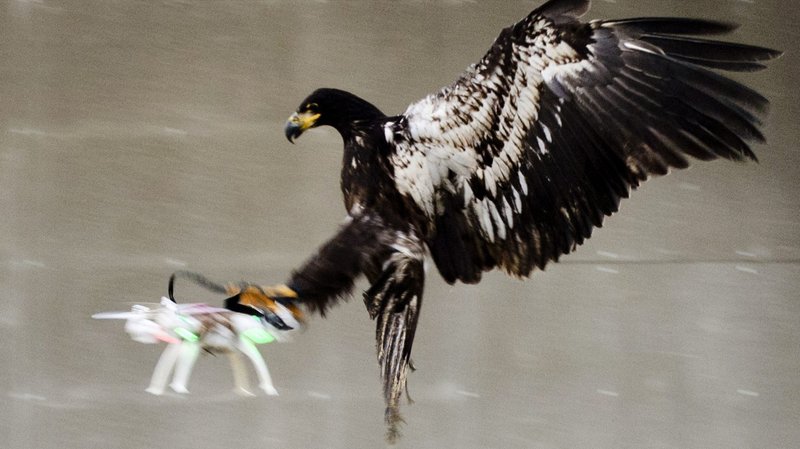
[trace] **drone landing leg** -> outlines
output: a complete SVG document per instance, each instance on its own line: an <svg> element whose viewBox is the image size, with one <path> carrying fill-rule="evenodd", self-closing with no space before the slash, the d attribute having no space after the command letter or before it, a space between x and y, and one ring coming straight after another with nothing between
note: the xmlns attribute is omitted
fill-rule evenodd
<svg viewBox="0 0 800 449"><path fill-rule="evenodd" d="M199 354L200 349L200 345L195 342L184 341L180 346L180 356L178 359L172 383L170 385L171 389L177 393L190 393L186 387L190 378L191 372Z"/></svg>
<svg viewBox="0 0 800 449"><path fill-rule="evenodd" d="M249 391L249 381L248 376L240 355L238 351L231 351L227 353L233 373L234 379L234 393L244 396L254 396L254 394Z"/></svg>
<svg viewBox="0 0 800 449"><path fill-rule="evenodd" d="M144 391L156 395L160 395L164 393L168 378L172 371L176 363L181 345L177 343L171 343L166 346L159 359L154 370L149 387Z"/></svg>
<svg viewBox="0 0 800 449"><path fill-rule="evenodd" d="M278 395L278 391L274 388L266 363L255 345L247 339L243 337L239 337L239 342L238 347L251 361L256 371L260 382L259 387L265 391L269 395Z"/></svg>

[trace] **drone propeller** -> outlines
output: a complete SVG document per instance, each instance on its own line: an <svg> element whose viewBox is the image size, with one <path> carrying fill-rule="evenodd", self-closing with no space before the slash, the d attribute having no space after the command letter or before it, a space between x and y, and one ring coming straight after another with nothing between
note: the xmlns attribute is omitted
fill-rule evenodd
<svg viewBox="0 0 800 449"><path fill-rule="evenodd" d="M203 303L191 303L187 304L178 304L176 311L182 314L189 315L196 315L218 313L230 313L231 311L229 309L211 306Z"/></svg>
<svg viewBox="0 0 800 449"><path fill-rule="evenodd" d="M102 313L97 313L92 315L92 319L127 319L141 317L143 312L104 312Z"/></svg>

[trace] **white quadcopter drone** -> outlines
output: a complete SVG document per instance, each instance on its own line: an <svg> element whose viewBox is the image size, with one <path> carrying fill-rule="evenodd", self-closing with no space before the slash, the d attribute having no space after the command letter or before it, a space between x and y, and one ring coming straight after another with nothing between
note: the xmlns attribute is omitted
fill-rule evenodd
<svg viewBox="0 0 800 449"><path fill-rule="evenodd" d="M195 273L179 272L172 275L169 285L169 297L162 297L160 305L153 307L140 304L133 305L131 311L99 313L91 316L96 319L126 319L125 329L134 341L150 344L168 343L155 367L147 392L157 395L164 394L170 374L175 373L169 386L175 393L188 393L187 385L193 368L201 349L214 354L223 353L228 356L233 372L236 392L243 395L251 395L248 376L239 354L244 354L251 361L259 379L259 386L267 395L277 395L266 364L256 345L279 341L288 341L292 331L300 328L301 324L290 310L277 302L267 315L254 308L252 314L242 313L198 303L177 305L172 294L175 277L180 275L194 280L205 287L215 291L225 291L229 290L208 281Z"/></svg>

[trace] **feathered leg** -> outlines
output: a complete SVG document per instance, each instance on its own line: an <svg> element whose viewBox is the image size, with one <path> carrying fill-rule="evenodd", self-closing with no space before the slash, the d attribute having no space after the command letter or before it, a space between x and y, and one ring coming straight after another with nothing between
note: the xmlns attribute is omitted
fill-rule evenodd
<svg viewBox="0 0 800 449"><path fill-rule="evenodd" d="M311 257L298 269L294 271L287 285L297 293L299 302L312 311L317 311L324 315L325 311L338 300L348 295L353 287L355 280L374 265L386 259L392 250L390 246L395 232L379 217L365 215L354 217L340 229L337 235L320 247L316 254Z"/></svg>
<svg viewBox="0 0 800 449"><path fill-rule="evenodd" d="M352 218L342 226L337 234L318 249L301 267L294 271L286 284L267 287L261 287L249 284L243 287L233 284L227 290L232 296L226 300L226 308L240 313L252 313L254 308L264 311L272 310L276 301L289 308L296 317L302 318L297 305L301 304L309 310L324 315L326 310L344 297L349 295L357 278L377 260L384 260L391 251L390 245L392 229L387 227L384 221L377 217L367 216L358 216Z"/></svg>
<svg viewBox="0 0 800 449"><path fill-rule="evenodd" d="M387 439L394 442L399 435L399 427L403 420L399 410L400 400L406 388L406 379L410 363L410 354L418 319L424 281L424 244L407 223L398 227L377 216L364 215L353 217L303 265L293 273L286 285L260 288L249 288L233 297L227 307L232 308L243 305L266 310L274 300L293 307L301 304L310 310L324 314L327 309L349 293L357 277L366 274L372 286L364 295L365 303L372 319L376 320L376 344L384 390L386 406Z"/></svg>
<svg viewBox="0 0 800 449"><path fill-rule="evenodd" d="M406 380L410 362L410 354L416 328L424 283L424 244L413 229L409 229L407 223L399 229L379 217L369 216L355 217L332 239L327 243L302 267L294 273L288 285L297 292L299 302L322 313L336 300L350 290L356 277L365 272L372 285L363 297L371 318L376 320L376 348L383 384L386 407L387 441L394 442L399 436L399 428L403 420L399 410L401 397L406 389Z"/></svg>

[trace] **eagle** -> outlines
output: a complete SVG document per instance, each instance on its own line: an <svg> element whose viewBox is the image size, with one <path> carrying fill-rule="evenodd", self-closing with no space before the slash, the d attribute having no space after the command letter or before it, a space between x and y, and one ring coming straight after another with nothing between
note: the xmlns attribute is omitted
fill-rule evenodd
<svg viewBox="0 0 800 449"><path fill-rule="evenodd" d="M376 350L383 387L388 440L396 439L402 420L400 404L412 365L411 352L423 298L426 257L430 257L445 282L479 283L483 273L496 268L521 279L577 249L643 180L687 167L691 159L757 160L749 145L766 141L760 129L768 106L765 96L723 75L719 71L751 72L765 68L764 63L782 54L771 49L698 37L728 33L736 28L734 24L702 19L655 17L583 22L578 19L589 9L590 0L550 0L500 33L483 58L448 86L408 106L400 115L389 115L351 92L321 87L304 99L285 125L285 135L291 143L312 127L331 126L341 135L344 147L340 184L348 217L334 236L280 285L241 292L236 305L269 311L278 303L324 315L332 305L349 296L356 280L364 276L370 285L362 295L370 318L376 321Z"/></svg>

